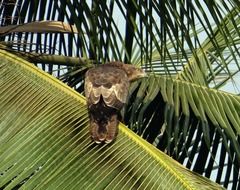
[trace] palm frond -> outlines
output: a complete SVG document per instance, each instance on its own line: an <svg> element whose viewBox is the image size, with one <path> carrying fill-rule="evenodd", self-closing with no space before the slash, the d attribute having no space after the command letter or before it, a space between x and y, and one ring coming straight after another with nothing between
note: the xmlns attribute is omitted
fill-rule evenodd
<svg viewBox="0 0 240 190"><path fill-rule="evenodd" d="M221 187L206 179L191 172L163 153L158 150L136 135L124 126L120 125L120 134L116 142L110 145L97 145L91 142L88 133L88 117L86 106L85 99L67 86L23 60L4 51L0 51L1 59L0 67L1 105L1 111L0 140L1 144L0 153L0 187L6 189L20 188L25 189L46 189L50 188L65 189L74 189L78 188L91 189L117 189L121 188L125 189L146 188L150 187L156 189L168 188L173 189L190 189L199 188L220 189Z"/></svg>
<svg viewBox="0 0 240 190"><path fill-rule="evenodd" d="M40 56L37 60L39 67L48 72L55 75L82 93L84 74L87 66L74 67L75 58L67 59L75 56L80 57L78 64L82 61L98 63L113 60L122 60L140 65L147 70L167 77L156 76L142 82L140 86L135 82L130 90L134 93L130 98L131 105L126 108L127 113L125 118L130 127L154 144L188 167L228 187L237 189L239 185L239 98L231 94L205 88L198 85L225 90L231 81L233 87L240 88L238 83L239 71L239 0L221 1L151 1L145 0L131 1L87 1L50 1L46 0L36 1L25 0L21 1L15 0L11 2L4 0L0 6L1 26L18 25L44 20L59 21L76 26L79 34L17 32L1 36L1 41L8 41L8 51L17 51L26 56ZM61 60L66 56L65 60L70 60L74 62L63 66ZM235 91L239 94L239 88ZM213 170L217 171L216 176Z"/></svg>
<svg viewBox="0 0 240 190"><path fill-rule="evenodd" d="M233 79L233 77L239 73L239 67L240 69L239 61L240 57L239 52L239 45L240 41L239 34L240 18L239 20L240 9L237 7L229 11L228 13L212 31L212 36L209 36L200 46L196 51L196 53L194 57L189 58L189 62L179 74L177 78L184 80L193 82L197 84L205 84L217 89L223 86L228 81ZM220 78L221 75L225 75L225 77ZM199 62L197 61L195 56L198 58ZM200 82L199 79L203 79Z"/></svg>
<svg viewBox="0 0 240 190"><path fill-rule="evenodd" d="M0 35L6 35L10 33L23 32L42 33L77 33L77 30L75 26L70 26L69 24L57 21L42 21L38 22L31 22L26 24L18 25L12 25L1 27L0 28Z"/></svg>
<svg viewBox="0 0 240 190"><path fill-rule="evenodd" d="M237 64L239 55L234 53L238 52L239 36L238 28L239 26L239 2L234 0L229 3L222 2L212 3L205 2L202 5L200 1L190 2L179 1L174 3L166 2L135 1L131 1L113 2L115 1L97 3L93 2L61 1L48 1L34 2L25 0L22 7L18 4L4 2L2 5L2 25L16 24L20 24L43 20L62 21L75 25L79 33L78 35L68 34L49 34L19 33L12 34L3 38L8 41L16 42L17 46L15 49L40 53L57 54L67 56L76 56L103 62L114 59L127 62L134 61L134 52L138 51L138 55L137 62L140 63L153 71L152 63L163 66L160 73L170 75L178 73L186 64L191 63L192 68L186 69L185 77L181 74L182 79L195 82L206 85L220 86L230 79L225 77L225 80L216 82L215 77L223 73L232 76L237 75L231 71L229 64L233 62ZM209 37L203 44L203 36ZM190 72L198 72L197 77L194 79L195 74ZM217 29L212 29L214 23ZM113 13L118 12L117 18ZM157 60L154 51L158 54ZM230 56L226 58L225 52Z"/></svg>
<svg viewBox="0 0 240 190"><path fill-rule="evenodd" d="M140 84L134 83L130 91L132 95L129 101L129 105L126 109L125 120L129 122L129 127L151 143L155 144L160 149L195 171L210 178L211 173L217 172L220 176L226 174L221 172L225 169L225 163L220 161L219 157L222 158L228 157L228 162L229 172L235 175L234 182L235 186L239 185L239 177L237 173L239 173L240 147L239 139L240 137L240 117L239 113L240 107L240 101L239 96L224 92L212 89L199 85L180 80L174 80L168 77L152 75L147 79L143 79ZM210 170L217 164L218 168ZM233 176L228 176L229 179L223 178L228 181ZM223 182L219 179L216 179L218 183Z"/></svg>

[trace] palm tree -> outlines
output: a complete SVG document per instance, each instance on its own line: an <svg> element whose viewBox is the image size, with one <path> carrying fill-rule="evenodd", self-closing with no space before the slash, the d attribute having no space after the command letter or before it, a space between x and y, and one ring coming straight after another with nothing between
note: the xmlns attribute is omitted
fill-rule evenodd
<svg viewBox="0 0 240 190"><path fill-rule="evenodd" d="M103 189L132 189L165 189L190 189L199 188L220 189L218 185L208 180L207 177L229 189L240 189L240 182L240 144L240 118L239 75L240 11L240 4L238 0L220 1L143 1L139 0L117 1L56 1L52 0L30 1L3 0L0 5L1 21L1 45L0 82L1 88L0 141L2 145L0 149L0 187L8 189L17 188L31 188ZM96 146L88 139L88 119L84 98L75 92L83 93L84 72L94 64L104 63L110 60L118 60L140 66L149 74L149 78L134 82L131 86L129 100L124 110L124 123L138 135L133 133L124 126L120 125L120 135L113 145ZM75 91L23 60L27 60L72 87Z"/></svg>

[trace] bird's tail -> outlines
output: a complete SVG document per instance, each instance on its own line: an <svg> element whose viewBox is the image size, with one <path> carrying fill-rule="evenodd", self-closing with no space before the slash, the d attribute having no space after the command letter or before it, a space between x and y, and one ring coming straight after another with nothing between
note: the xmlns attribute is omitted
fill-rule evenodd
<svg viewBox="0 0 240 190"><path fill-rule="evenodd" d="M113 114L103 122L104 121L97 121L92 118L90 120L90 131L92 139L98 144L102 142L109 143L113 141L116 137L118 133L118 125L119 123L118 116L117 114Z"/></svg>
<svg viewBox="0 0 240 190"><path fill-rule="evenodd" d="M116 137L118 133L118 123L119 125L118 115L116 114L114 115L112 115L109 120L106 126L107 134L105 139L105 143L109 143L113 141Z"/></svg>

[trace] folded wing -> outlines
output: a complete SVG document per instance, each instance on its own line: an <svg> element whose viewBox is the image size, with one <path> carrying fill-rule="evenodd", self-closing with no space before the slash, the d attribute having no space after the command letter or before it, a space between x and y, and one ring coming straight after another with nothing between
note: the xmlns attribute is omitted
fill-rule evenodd
<svg viewBox="0 0 240 190"><path fill-rule="evenodd" d="M126 102L128 94L129 84L128 78L125 72L122 70L118 68L113 67L106 65L107 66L98 67L90 69L87 71L85 79L85 97L86 95L88 102L89 107L93 104L97 104L102 96L103 100L107 106L118 109L121 109Z"/></svg>

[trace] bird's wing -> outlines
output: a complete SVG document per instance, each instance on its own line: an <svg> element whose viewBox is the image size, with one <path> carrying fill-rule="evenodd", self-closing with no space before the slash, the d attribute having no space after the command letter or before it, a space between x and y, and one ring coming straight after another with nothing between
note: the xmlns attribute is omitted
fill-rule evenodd
<svg viewBox="0 0 240 190"><path fill-rule="evenodd" d="M100 99L102 95L103 100L107 106L112 107L117 109L121 109L122 107L126 102L128 94L129 84L128 78L125 72L122 70L118 68L110 66L100 66L88 70L85 77L85 96L87 97L89 105L93 104L97 104L100 100Z"/></svg>

